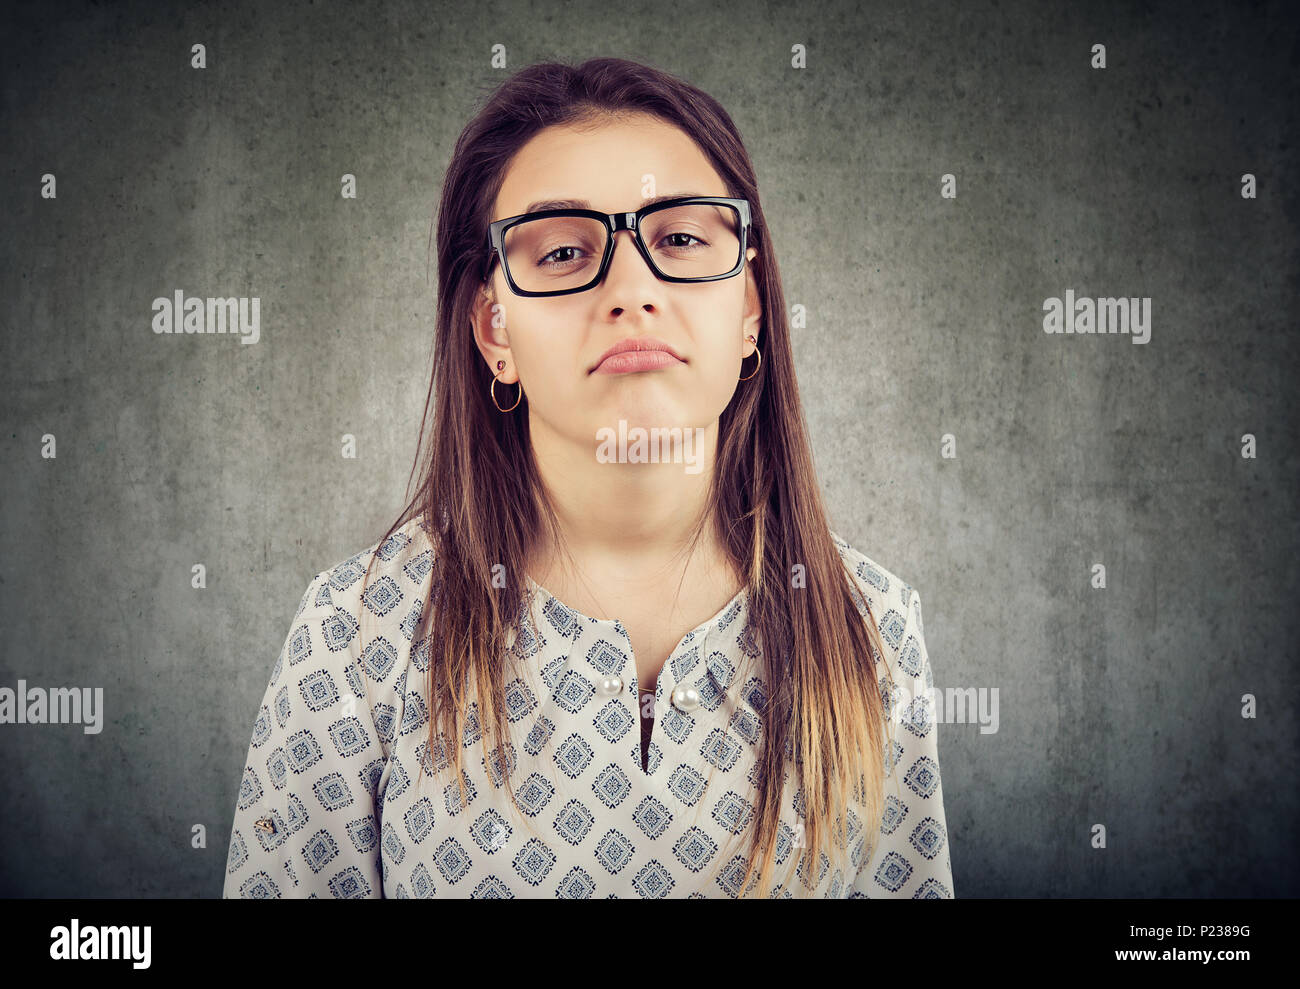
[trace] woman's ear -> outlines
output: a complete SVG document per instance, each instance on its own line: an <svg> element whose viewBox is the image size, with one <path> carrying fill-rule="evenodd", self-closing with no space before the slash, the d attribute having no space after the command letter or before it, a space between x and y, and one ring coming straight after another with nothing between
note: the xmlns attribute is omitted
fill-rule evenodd
<svg viewBox="0 0 1300 989"><path fill-rule="evenodd" d="M498 342L493 340L494 330L492 325L493 321L495 301L489 284L485 283L476 290L470 312L476 338L481 345L485 343Z"/></svg>
<svg viewBox="0 0 1300 989"><path fill-rule="evenodd" d="M495 297L490 285L485 284L475 294L470 314L475 343L491 371L495 374L498 361L505 360L507 367L500 379L504 383L511 383L517 379L508 365L512 364L509 336L503 321L496 318L499 311Z"/></svg>
<svg viewBox="0 0 1300 989"><path fill-rule="evenodd" d="M760 339L763 313L756 282L752 272L752 263L757 254L757 250L751 246L746 252L748 261L745 271L745 308L742 321L742 338L752 334L756 339Z"/></svg>

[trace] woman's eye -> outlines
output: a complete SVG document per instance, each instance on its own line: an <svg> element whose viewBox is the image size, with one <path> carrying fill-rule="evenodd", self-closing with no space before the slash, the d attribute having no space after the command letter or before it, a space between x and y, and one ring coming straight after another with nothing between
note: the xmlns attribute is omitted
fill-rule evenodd
<svg viewBox="0 0 1300 989"><path fill-rule="evenodd" d="M548 262L548 259L554 259L554 263L562 264L571 262L578 259L576 257L554 258L555 255L567 252L576 252L581 249L574 247L561 247L553 250L545 255L540 259L539 263L544 264Z"/></svg>
<svg viewBox="0 0 1300 989"><path fill-rule="evenodd" d="M672 238L685 238L693 240L702 245L704 242L690 234L678 232L666 235L665 240ZM694 246L686 243L674 243L666 246L674 248L682 248Z"/></svg>

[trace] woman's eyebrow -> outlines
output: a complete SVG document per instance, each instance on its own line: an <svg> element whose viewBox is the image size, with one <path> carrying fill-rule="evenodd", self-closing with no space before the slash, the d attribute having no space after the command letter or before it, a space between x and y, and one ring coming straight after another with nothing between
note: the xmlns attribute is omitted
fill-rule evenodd
<svg viewBox="0 0 1300 989"><path fill-rule="evenodd" d="M558 200L546 200L536 201L528 205L523 212L530 213L544 210L559 209L593 209L591 203L583 199L560 199ZM680 192L643 199L638 208L647 206L672 199L703 197L707 194L692 192Z"/></svg>

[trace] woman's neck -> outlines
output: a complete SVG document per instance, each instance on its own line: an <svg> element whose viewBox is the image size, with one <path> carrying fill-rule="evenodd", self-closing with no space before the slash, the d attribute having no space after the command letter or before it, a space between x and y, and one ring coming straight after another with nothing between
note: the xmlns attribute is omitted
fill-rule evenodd
<svg viewBox="0 0 1300 989"><path fill-rule="evenodd" d="M708 510L707 499L716 448L717 422L703 430L704 439L699 450L700 469L692 474L683 463L606 463L596 457L596 439L579 442L555 432L541 422L529 421L535 461L558 522L563 543L572 554L599 567L613 561L633 572L656 570L688 548L698 528L702 545L715 537L708 524L700 525Z"/></svg>
<svg viewBox="0 0 1300 989"><path fill-rule="evenodd" d="M681 463L602 463L595 457L595 440L583 445L530 420L535 460L559 526L557 545L546 531L539 534L529 564L529 576L566 601L560 588L589 587L588 598L606 593L615 600L641 591L656 592L682 578L689 585L703 578L729 580L734 571L724 552L706 500L716 449L717 423L704 430L705 440L699 451L703 470L690 474Z"/></svg>

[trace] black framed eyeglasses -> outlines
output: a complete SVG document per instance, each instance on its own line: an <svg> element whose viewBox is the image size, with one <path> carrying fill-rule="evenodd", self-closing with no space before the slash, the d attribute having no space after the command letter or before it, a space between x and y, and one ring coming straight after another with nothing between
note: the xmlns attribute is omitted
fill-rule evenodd
<svg viewBox="0 0 1300 989"><path fill-rule="evenodd" d="M719 197L689 197L660 201L633 212L605 213L584 209L552 209L517 215L490 222L488 238L489 253L501 261L508 285L517 296L538 297L565 295L590 289L603 280L613 254L615 232L631 229L637 249L658 279L671 282L707 282L731 277L742 271L751 221L750 205L746 199Z"/></svg>

